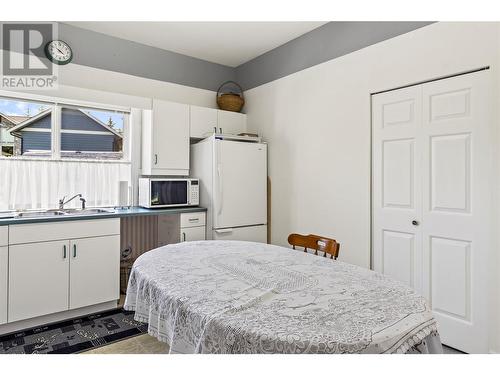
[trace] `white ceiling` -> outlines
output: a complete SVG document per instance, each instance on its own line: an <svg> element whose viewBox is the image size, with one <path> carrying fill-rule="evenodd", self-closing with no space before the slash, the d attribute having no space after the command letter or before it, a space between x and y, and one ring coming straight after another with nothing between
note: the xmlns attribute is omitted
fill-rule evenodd
<svg viewBox="0 0 500 375"><path fill-rule="evenodd" d="M71 25L132 41L194 57L212 62L235 67L283 44L322 25L327 22L64 22Z"/></svg>

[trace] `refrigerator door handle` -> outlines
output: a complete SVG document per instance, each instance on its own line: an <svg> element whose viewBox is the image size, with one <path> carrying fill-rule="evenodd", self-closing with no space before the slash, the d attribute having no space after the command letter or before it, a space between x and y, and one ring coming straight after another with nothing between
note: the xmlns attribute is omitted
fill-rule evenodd
<svg viewBox="0 0 500 375"><path fill-rule="evenodd" d="M228 228L224 229L216 229L215 232L220 234L225 233L229 233L233 232L233 228Z"/></svg>
<svg viewBox="0 0 500 375"><path fill-rule="evenodd" d="M222 165L219 163L218 165L217 163L218 183L218 215L221 215L223 206L223 194L222 181L223 183L222 177L223 179L222 170Z"/></svg>

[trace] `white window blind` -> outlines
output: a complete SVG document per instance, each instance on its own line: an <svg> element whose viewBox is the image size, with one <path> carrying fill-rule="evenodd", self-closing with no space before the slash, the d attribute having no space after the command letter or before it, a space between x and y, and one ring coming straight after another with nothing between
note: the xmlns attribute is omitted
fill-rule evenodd
<svg viewBox="0 0 500 375"><path fill-rule="evenodd" d="M81 193L86 200L89 207L105 207L118 205L119 195L119 181L131 181L131 165L127 162L116 162L73 160L22 159L10 158L0 158L0 211L35 209L57 208L59 199L63 197ZM67 207L78 207L80 203L76 200L70 203Z"/></svg>

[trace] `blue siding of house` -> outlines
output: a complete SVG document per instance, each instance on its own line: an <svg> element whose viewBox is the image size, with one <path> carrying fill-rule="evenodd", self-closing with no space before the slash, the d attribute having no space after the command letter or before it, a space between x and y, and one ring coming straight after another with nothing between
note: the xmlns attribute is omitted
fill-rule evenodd
<svg viewBox="0 0 500 375"><path fill-rule="evenodd" d="M51 151L51 132L21 132L22 138L22 153L32 150L42 150Z"/></svg>
<svg viewBox="0 0 500 375"><path fill-rule="evenodd" d="M91 135L83 134L65 133L61 133L61 150L64 151L101 151L99 152L113 151L113 146L115 139L115 135Z"/></svg>
<svg viewBox="0 0 500 375"><path fill-rule="evenodd" d="M36 121L28 126L29 127L33 128L37 128L50 129L51 127L51 114L48 114L48 115Z"/></svg>
<svg viewBox="0 0 500 375"><path fill-rule="evenodd" d="M79 110L70 109L64 108L62 111L62 118L61 125L62 129L75 130L100 131L107 131L105 128L95 121L90 118Z"/></svg>
<svg viewBox="0 0 500 375"><path fill-rule="evenodd" d="M80 111L72 109L63 109L62 114L62 121L61 125L63 130L97 131L104 132L108 134L89 134L67 133L61 133L61 151L79 151L110 152L114 151L114 145L121 143L121 138L110 132L97 122ZM51 132L45 132L23 131L21 128L22 146L22 153L32 150L51 150ZM27 128L46 129L50 129L51 125L51 116L50 114L27 126Z"/></svg>

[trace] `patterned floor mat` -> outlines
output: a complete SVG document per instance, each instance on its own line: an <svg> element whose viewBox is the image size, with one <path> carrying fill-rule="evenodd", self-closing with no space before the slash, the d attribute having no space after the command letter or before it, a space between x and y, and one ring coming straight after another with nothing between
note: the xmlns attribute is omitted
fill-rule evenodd
<svg viewBox="0 0 500 375"><path fill-rule="evenodd" d="M0 336L0 354L65 354L76 353L92 349L131 337L147 333L148 324L138 322L133 319L135 313L119 309L109 311L38 327L6 335Z"/></svg>

